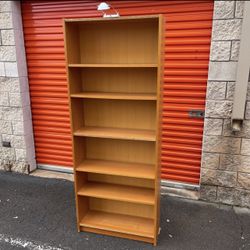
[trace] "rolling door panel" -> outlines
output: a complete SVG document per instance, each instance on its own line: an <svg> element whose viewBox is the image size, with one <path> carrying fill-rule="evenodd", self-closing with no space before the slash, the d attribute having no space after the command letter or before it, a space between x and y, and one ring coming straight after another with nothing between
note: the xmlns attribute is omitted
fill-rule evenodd
<svg viewBox="0 0 250 250"><path fill-rule="evenodd" d="M189 110L205 110L206 87L208 71L209 53L211 37L213 6L213 1L109 1L117 9L122 16L129 15L146 15L162 13L165 17L164 45L163 99L161 172L162 179L194 184L199 184L203 126L203 119L190 118L188 114ZM67 90L62 20L62 18L81 18L100 17L101 13L96 10L99 1L22 1L22 6L24 33L29 79L37 163L72 167L72 160L69 111L67 95Z"/></svg>

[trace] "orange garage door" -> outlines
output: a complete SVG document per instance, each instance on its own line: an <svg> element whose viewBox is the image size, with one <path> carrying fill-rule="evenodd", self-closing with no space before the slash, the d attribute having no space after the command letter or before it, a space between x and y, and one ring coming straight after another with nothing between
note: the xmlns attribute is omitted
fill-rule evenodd
<svg viewBox="0 0 250 250"><path fill-rule="evenodd" d="M213 1L109 1L119 12L122 16L131 15L164 14L166 18L164 37L164 71L162 132L162 150L161 165L162 179L186 183L199 184L203 123L203 119L190 118L189 110L204 110L211 34L213 7ZM72 167L72 159L69 111L67 95L67 89L63 33L63 18L79 18L100 17L102 14L96 10L99 1L22 1L22 7L24 32L29 78L36 153L38 164L53 165L65 167Z"/></svg>

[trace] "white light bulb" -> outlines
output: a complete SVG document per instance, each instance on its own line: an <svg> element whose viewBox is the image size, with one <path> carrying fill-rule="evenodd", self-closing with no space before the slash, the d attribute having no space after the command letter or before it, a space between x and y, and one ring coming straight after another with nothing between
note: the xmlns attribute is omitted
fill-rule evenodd
<svg viewBox="0 0 250 250"><path fill-rule="evenodd" d="M106 10L110 9L110 6L105 2L103 2L99 4L97 10Z"/></svg>

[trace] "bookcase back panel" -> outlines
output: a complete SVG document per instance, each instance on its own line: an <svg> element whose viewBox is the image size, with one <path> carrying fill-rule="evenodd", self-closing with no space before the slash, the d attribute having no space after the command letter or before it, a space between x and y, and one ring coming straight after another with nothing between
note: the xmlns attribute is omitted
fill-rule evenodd
<svg viewBox="0 0 250 250"><path fill-rule="evenodd" d="M81 73L81 69L79 68L69 68L68 71L68 75L69 89L71 94L74 93L82 92L82 86Z"/></svg>
<svg viewBox="0 0 250 250"><path fill-rule="evenodd" d="M150 188L154 188L154 180L151 180L139 178L134 178L119 176L110 175L106 175L90 173L88 175L88 181L95 181L101 183L107 183L123 185L129 186L133 186ZM137 169L133 170L136 171L136 170Z"/></svg>
<svg viewBox="0 0 250 250"><path fill-rule="evenodd" d="M122 214L136 216L145 218L149 218L153 219L154 215L154 213L153 206L142 204L144 205L131 203L126 203L119 201L115 201L103 199L91 198L89 200L89 206L90 210L102 211L105 212Z"/></svg>
<svg viewBox="0 0 250 250"><path fill-rule="evenodd" d="M155 164L155 142L136 141L124 140L108 139L90 138L86 138L86 158L88 159L109 160L114 161L129 162L142 163Z"/></svg>
<svg viewBox="0 0 250 250"><path fill-rule="evenodd" d="M82 87L77 91L102 92L109 92L132 93L156 93L156 88L157 70L154 68L108 68L99 68L98 71L94 68L87 68L81 70L82 78Z"/></svg>
<svg viewBox="0 0 250 250"><path fill-rule="evenodd" d="M74 160L76 165L79 165L85 158L85 146L86 148L85 141L86 139L83 137L75 137L73 141L74 151L74 157L75 155Z"/></svg>
<svg viewBox="0 0 250 250"><path fill-rule="evenodd" d="M76 23L67 23L69 24L65 25L65 34L67 49L67 57L68 63L79 62L80 62L81 57L79 52L80 50L80 44L79 42L80 38L79 29L79 25Z"/></svg>
<svg viewBox="0 0 250 250"><path fill-rule="evenodd" d="M88 173L82 172L80 172L75 178L75 180L77 184L77 191L79 191L79 189L83 187L88 181Z"/></svg>
<svg viewBox="0 0 250 250"><path fill-rule="evenodd" d="M126 20L111 22L87 22L79 24L80 40L78 41L80 44L80 51L81 61L72 63L157 63L158 41L158 22L154 19L150 19L143 22L139 20L132 23L130 20Z"/></svg>
<svg viewBox="0 0 250 250"><path fill-rule="evenodd" d="M71 127L72 125L73 131L74 131L84 126L84 121L83 104L83 100L79 99L75 100L72 100L71 105L72 110L74 110L71 115L72 117L72 122Z"/></svg>
<svg viewBox="0 0 250 250"><path fill-rule="evenodd" d="M81 220L86 214L89 210L90 208L89 199L88 197L80 196L79 196L77 200L77 205L78 215L76 216L80 217L77 219Z"/></svg>
<svg viewBox="0 0 250 250"><path fill-rule="evenodd" d="M108 127L116 128L139 129L147 129L154 130L156 125L156 102L152 101L134 101L112 100L84 100L84 120L85 126Z"/></svg>

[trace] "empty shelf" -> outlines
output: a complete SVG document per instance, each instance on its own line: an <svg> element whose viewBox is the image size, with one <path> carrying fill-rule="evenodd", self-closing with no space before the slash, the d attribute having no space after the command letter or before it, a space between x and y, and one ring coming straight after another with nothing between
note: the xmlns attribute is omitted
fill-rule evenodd
<svg viewBox="0 0 250 250"><path fill-rule="evenodd" d="M144 237L153 238L154 236L153 230L154 226L154 221L151 219L144 218L133 216L117 214L110 213L98 211L89 211L80 222L80 226L92 228L97 229L105 230L122 233L135 235Z"/></svg>
<svg viewBox="0 0 250 250"><path fill-rule="evenodd" d="M99 198L114 200L143 204L152 205L154 204L154 191L153 189L138 187L121 185L104 183L90 182L88 182L76 193L81 196L85 196Z"/></svg>
<svg viewBox="0 0 250 250"><path fill-rule="evenodd" d="M77 171L104 174L105 174L130 177L141 178L150 179L154 179L155 175L155 166L153 165L148 164L132 163L124 163L112 161L96 160L86 160L80 164L76 169Z"/></svg>
<svg viewBox="0 0 250 250"><path fill-rule="evenodd" d="M125 100L155 100L157 99L156 94L137 93L114 93L96 92L82 92L84 93L79 93L71 94L71 97L76 98L80 98L99 99L108 99Z"/></svg>
<svg viewBox="0 0 250 250"><path fill-rule="evenodd" d="M155 68L159 65L152 63L154 64L149 63L151 64L140 63L134 64L130 64L124 63L126 64L121 63L115 64L109 64L103 63L105 64L68 64L68 67L84 68L89 67L97 67L104 68L102 67L111 68Z"/></svg>
<svg viewBox="0 0 250 250"><path fill-rule="evenodd" d="M75 137L76 136L81 136L92 137L101 138L120 139L134 140L151 141L156 141L156 136L155 131L151 130L128 129L113 128L95 127L94 127L84 127L74 132Z"/></svg>

